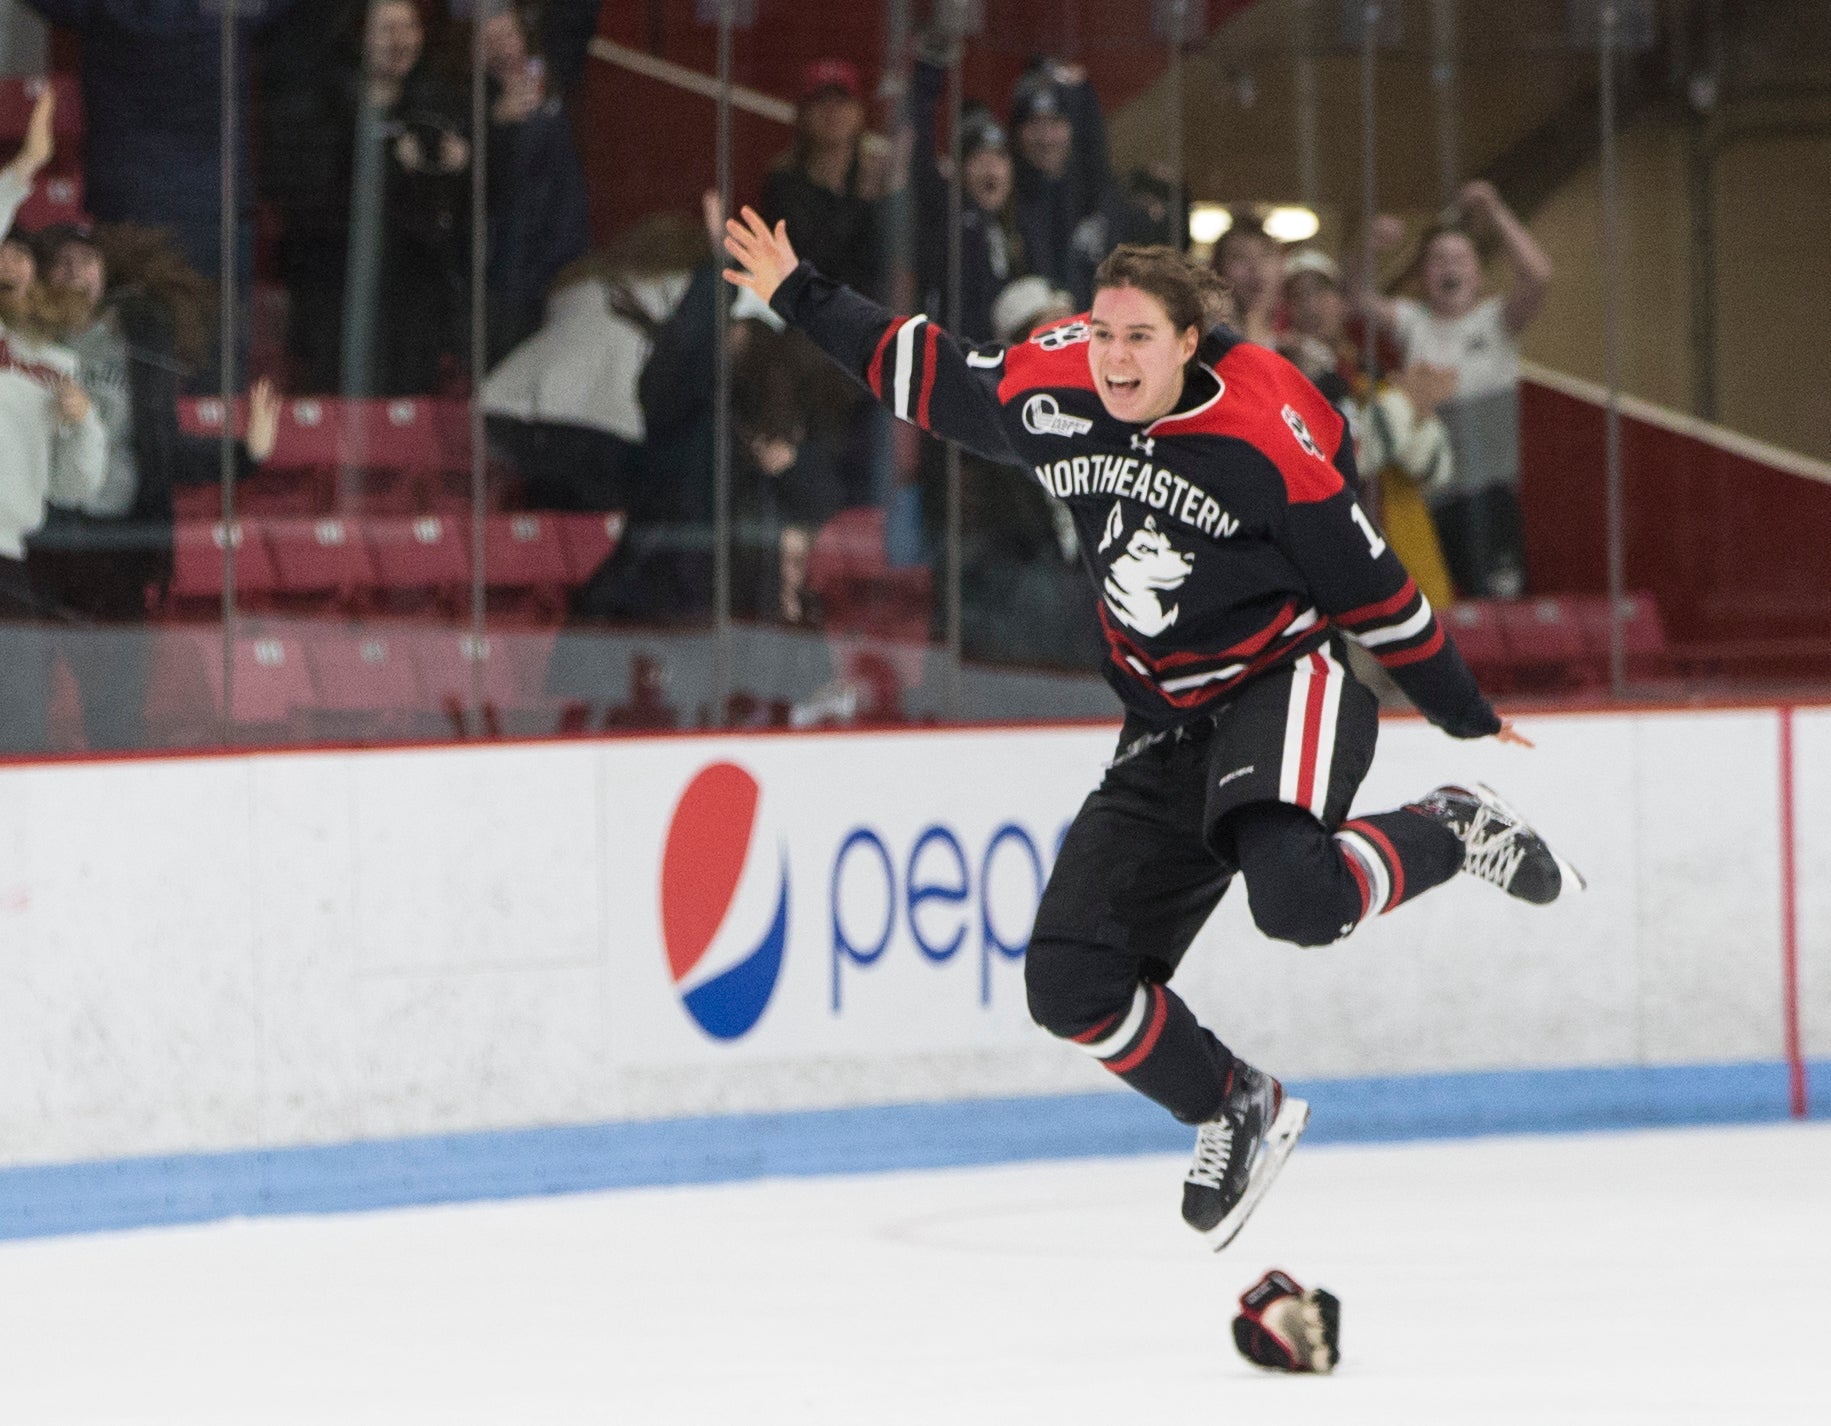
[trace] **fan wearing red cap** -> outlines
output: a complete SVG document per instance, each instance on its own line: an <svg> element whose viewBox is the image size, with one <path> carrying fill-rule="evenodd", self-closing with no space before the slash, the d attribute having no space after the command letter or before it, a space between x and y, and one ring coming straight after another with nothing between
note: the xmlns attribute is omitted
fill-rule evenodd
<svg viewBox="0 0 1831 1426"><path fill-rule="evenodd" d="M794 143L789 151L778 158L765 183L761 210L771 222L786 221L798 251L812 251L822 270L843 274L842 280L862 291L875 292L880 288L876 205L887 189L887 152L883 141L866 132L863 87L858 67L843 58L825 57L812 60L802 70Z"/></svg>

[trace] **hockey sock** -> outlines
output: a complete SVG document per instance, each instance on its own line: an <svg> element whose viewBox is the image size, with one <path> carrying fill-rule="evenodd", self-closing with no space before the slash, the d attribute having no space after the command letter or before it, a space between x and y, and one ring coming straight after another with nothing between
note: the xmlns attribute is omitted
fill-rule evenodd
<svg viewBox="0 0 1831 1426"><path fill-rule="evenodd" d="M1183 1123L1199 1124L1215 1117L1222 1110L1235 1058L1211 1032L1202 1027L1180 997L1160 983L1140 983L1126 1011L1109 1017L1072 1040L1128 1084L1164 1107Z"/></svg>
<svg viewBox="0 0 1831 1426"><path fill-rule="evenodd" d="M1405 809L1349 820L1335 835L1335 840L1359 888L1362 901L1361 919L1388 911L1423 892L1452 878L1461 866L1464 848L1460 838L1437 820Z"/></svg>

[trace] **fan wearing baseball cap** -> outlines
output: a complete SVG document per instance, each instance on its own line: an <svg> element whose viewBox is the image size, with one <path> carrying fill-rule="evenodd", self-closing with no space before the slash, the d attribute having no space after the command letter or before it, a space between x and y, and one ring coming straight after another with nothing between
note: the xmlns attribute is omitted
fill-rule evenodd
<svg viewBox="0 0 1831 1426"><path fill-rule="evenodd" d="M799 89L795 137L791 148L777 159L765 183L760 208L772 222L785 220L798 250L809 252L820 266L863 292L879 291L880 249L877 206L888 186L888 152L883 140L866 132L863 87L858 67L843 58L823 57L804 65Z"/></svg>

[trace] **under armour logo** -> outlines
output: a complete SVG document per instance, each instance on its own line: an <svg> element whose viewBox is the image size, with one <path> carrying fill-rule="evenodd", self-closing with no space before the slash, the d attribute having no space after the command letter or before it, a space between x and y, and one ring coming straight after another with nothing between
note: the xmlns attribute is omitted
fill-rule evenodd
<svg viewBox="0 0 1831 1426"><path fill-rule="evenodd" d="M1155 443L1154 438L1134 433L1130 439L1130 446L1133 451L1141 452L1148 458L1153 456Z"/></svg>

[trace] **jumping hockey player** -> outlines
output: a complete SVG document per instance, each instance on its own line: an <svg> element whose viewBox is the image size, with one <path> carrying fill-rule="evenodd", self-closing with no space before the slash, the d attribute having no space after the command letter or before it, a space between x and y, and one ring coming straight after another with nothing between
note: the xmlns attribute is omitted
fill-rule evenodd
<svg viewBox="0 0 1831 1426"><path fill-rule="evenodd" d="M1427 716L1451 735L1531 745L1495 714L1424 598L1355 499L1358 481L1342 417L1287 360L1209 323L1219 279L1168 247L1121 246L1099 267L1091 311L1048 326L1013 348L963 348L924 317L898 317L798 261L781 224L773 231L750 209L727 224L728 279L768 302L902 418L989 458L1026 469L1072 512L1110 651L1103 671L1127 709L1115 759L1069 829L1039 907L1025 965L1032 1017L1198 1131L1181 1212L1217 1251L1236 1236L1301 1134L1309 1108L1209 1033L1166 982L1237 872L1244 877L1252 918L1266 935L1308 946L1327 944L1465 870L1533 903L1554 901L1571 873L1525 823L1486 789L1441 788L1398 810L1344 820L1376 746L1377 700L1348 671L1342 640L1350 637L1375 656Z"/></svg>

